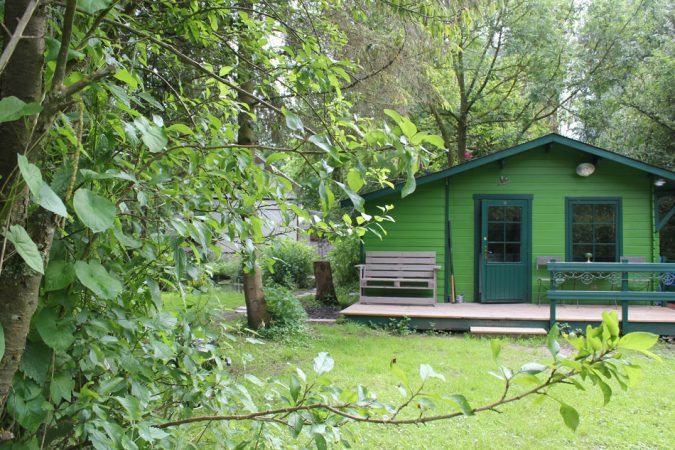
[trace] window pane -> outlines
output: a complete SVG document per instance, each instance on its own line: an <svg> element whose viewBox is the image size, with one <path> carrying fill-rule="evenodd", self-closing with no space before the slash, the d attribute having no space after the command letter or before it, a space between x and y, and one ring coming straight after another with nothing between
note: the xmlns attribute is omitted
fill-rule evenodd
<svg viewBox="0 0 675 450"><path fill-rule="evenodd" d="M487 262L504 262L504 244L500 242L498 243L488 243L488 249Z"/></svg>
<svg viewBox="0 0 675 450"><path fill-rule="evenodd" d="M518 206L509 206L505 207L505 220L508 221L515 222L519 222L521 221L521 217L522 207Z"/></svg>
<svg viewBox="0 0 675 450"><path fill-rule="evenodd" d="M586 253L593 253L593 248L592 244L582 244L578 245L573 245L573 262L586 262L587 260Z"/></svg>
<svg viewBox="0 0 675 450"><path fill-rule="evenodd" d="M595 226L595 242L598 243L614 244L616 240L615 228L614 224L602 224Z"/></svg>
<svg viewBox="0 0 675 450"><path fill-rule="evenodd" d="M505 247L504 262L520 262L520 252L521 244L506 244Z"/></svg>
<svg viewBox="0 0 675 450"><path fill-rule="evenodd" d="M521 223L505 223L505 241L510 242L521 242Z"/></svg>
<svg viewBox="0 0 675 450"><path fill-rule="evenodd" d="M502 206L488 206L488 220L491 221L499 221L503 220L504 216L504 207Z"/></svg>
<svg viewBox="0 0 675 450"><path fill-rule="evenodd" d="M487 233L488 241L492 242L497 241L503 242L504 238L504 226L503 222L499 222L495 223L488 223Z"/></svg>
<svg viewBox="0 0 675 450"><path fill-rule="evenodd" d="M595 245L595 253L594 261L599 262L612 262L616 261L615 245L612 244L608 245Z"/></svg>
<svg viewBox="0 0 675 450"><path fill-rule="evenodd" d="M602 222L605 223L615 223L615 213L616 205L612 204L595 204L595 210L594 219L596 223Z"/></svg>
<svg viewBox="0 0 675 450"><path fill-rule="evenodd" d="M586 223L591 223L593 219L593 204L572 204L573 223L577 223L581 222Z"/></svg>
<svg viewBox="0 0 675 450"><path fill-rule="evenodd" d="M593 243L593 226L590 224L574 224L573 227L573 244L586 243Z"/></svg>

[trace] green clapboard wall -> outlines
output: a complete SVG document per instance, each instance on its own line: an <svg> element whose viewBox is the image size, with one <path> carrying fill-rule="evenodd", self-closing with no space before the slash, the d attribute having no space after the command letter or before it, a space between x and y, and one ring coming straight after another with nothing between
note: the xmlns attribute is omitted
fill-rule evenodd
<svg viewBox="0 0 675 450"><path fill-rule="evenodd" d="M653 222L651 178L643 172L602 158L597 164L595 174L586 178L578 177L574 171L579 163L590 161L591 155L555 143L551 149L537 148L506 159L504 164L493 163L450 177L447 209L451 223L456 292L464 294L466 301L475 301L475 231L474 196L482 194L532 194L532 295L534 300L537 294L537 277L546 271L535 271L535 257L539 255L559 255L565 258L565 197L621 197L622 203L623 256L646 256L648 261L655 261L658 254L658 237L654 230ZM364 237L364 251L436 251L438 265L444 268L439 272L438 301L442 303L446 276L445 263L445 179L421 186L407 198L401 198L399 193L369 201L367 207L368 212L376 215L375 205L392 204L396 207L390 212L396 223L383 223L387 234L382 240L370 233Z"/></svg>

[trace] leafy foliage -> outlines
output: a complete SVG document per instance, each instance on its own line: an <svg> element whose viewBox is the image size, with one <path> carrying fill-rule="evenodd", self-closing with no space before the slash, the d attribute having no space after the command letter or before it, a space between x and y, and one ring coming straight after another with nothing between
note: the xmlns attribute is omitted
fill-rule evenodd
<svg viewBox="0 0 675 450"><path fill-rule="evenodd" d="M264 278L268 283L272 283L292 289L297 288L306 288L310 286L310 277L313 272L312 263L317 256L313 247L302 242L289 239L283 239L266 248L264 254L272 262L264 269Z"/></svg>
<svg viewBox="0 0 675 450"><path fill-rule="evenodd" d="M269 287L265 289L265 300L272 318L271 327L281 327L286 331L303 330L306 328L306 324L308 317L300 301L295 297L291 291L283 287Z"/></svg>
<svg viewBox="0 0 675 450"><path fill-rule="evenodd" d="M338 240L334 244L334 248L329 252L328 257L331 267L333 279L336 286L351 286L358 283L358 270L356 265L360 263L361 246L361 242L359 238L355 236L349 236Z"/></svg>

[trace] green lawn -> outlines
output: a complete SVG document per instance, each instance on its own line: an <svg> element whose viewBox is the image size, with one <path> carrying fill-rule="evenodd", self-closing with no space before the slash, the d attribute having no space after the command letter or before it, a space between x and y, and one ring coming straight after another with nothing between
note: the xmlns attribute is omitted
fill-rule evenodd
<svg viewBox="0 0 675 450"><path fill-rule="evenodd" d="M576 434L567 429L558 413L559 404L549 400L540 406L533 405L531 398L503 407L500 414L493 412L420 426L387 427L367 424L351 425L353 447L358 449L543 448L644 449L673 448L672 427L675 422L675 391L671 386L675 372L675 347L671 344L659 344L654 351L663 358L663 364L635 355L644 367L643 381L626 393L615 385L612 401L604 408L600 390L590 385L585 393L566 386L556 388L554 394L577 409L582 417ZM419 364L430 363L447 381L433 380L429 386L431 392L442 394L463 393L475 407L497 400L501 394L502 382L487 373L495 368L491 356L490 341L461 335L424 335L394 336L354 324L312 326L310 335L256 345L248 343L238 344L232 369L236 373L252 373L262 379L271 376L287 381L288 374L298 365L308 374L312 373L312 361L318 352L328 351L335 360L335 367L329 375L335 384L346 387L362 384L378 394L381 401L398 404L402 398L396 387L398 381L389 368L392 359L413 378L417 378ZM524 340L504 340L500 359L503 364L515 368L532 361L546 361L550 358L541 338ZM209 297L202 296L189 302L221 299L229 308L244 304L240 294L213 294ZM442 408L436 412L450 411Z"/></svg>
<svg viewBox="0 0 675 450"><path fill-rule="evenodd" d="M644 378L638 386L626 392L616 387L611 403L604 408L601 392L591 387L585 393L565 386L556 390L558 396L578 409L581 415L581 423L576 433L569 431L560 419L557 402L549 401L540 406L534 406L529 398L502 408L502 414L489 413L416 427L388 427L364 424L349 426L354 435L354 448L370 449L511 448L627 448L636 449L673 448L672 426L675 422L675 391L671 387L675 366L674 347L661 344L656 350L664 359L663 365L637 356L644 362ZM302 339L295 343L267 343L262 346L249 345L241 350L252 353L256 359L248 369L259 377L274 376L284 377L297 365L310 374L313 357L320 351L328 351L335 360L335 368L331 373L332 380L338 385L351 386L363 384L379 394L379 398L387 402L397 402L402 398L395 387L398 381L389 368L390 360L395 357L399 365L411 375L416 375L420 363L428 363L445 376L447 383L435 379L430 390L440 394L463 393L475 407L498 399L502 388L500 381L487 373L494 369L489 340L460 336L438 336L416 335L401 337L388 335L359 326L358 325L314 326L311 339ZM504 364L517 368L524 363L537 360L546 361L548 353L541 340L509 340L504 342L501 358Z"/></svg>

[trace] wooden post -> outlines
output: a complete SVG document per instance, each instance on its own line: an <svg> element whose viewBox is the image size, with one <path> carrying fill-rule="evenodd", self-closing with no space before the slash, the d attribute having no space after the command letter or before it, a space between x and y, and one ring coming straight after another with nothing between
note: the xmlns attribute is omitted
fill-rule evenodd
<svg viewBox="0 0 675 450"><path fill-rule="evenodd" d="M325 304L337 305L338 303L332 276L332 272L330 264L328 261L314 261L314 272L316 283L316 299Z"/></svg>
<svg viewBox="0 0 675 450"><path fill-rule="evenodd" d="M549 329L550 331L556 323L556 299L549 299L550 305ZM552 272L550 272L550 290L552 291L556 290L556 285L555 274Z"/></svg>
<svg viewBox="0 0 675 450"><path fill-rule="evenodd" d="M621 303L622 311L622 317L620 329L622 335L626 333L628 329L628 301L623 299ZM622 292L627 292L629 284L628 279L628 272L622 272ZM626 264L630 261L626 260L623 260L622 263Z"/></svg>

